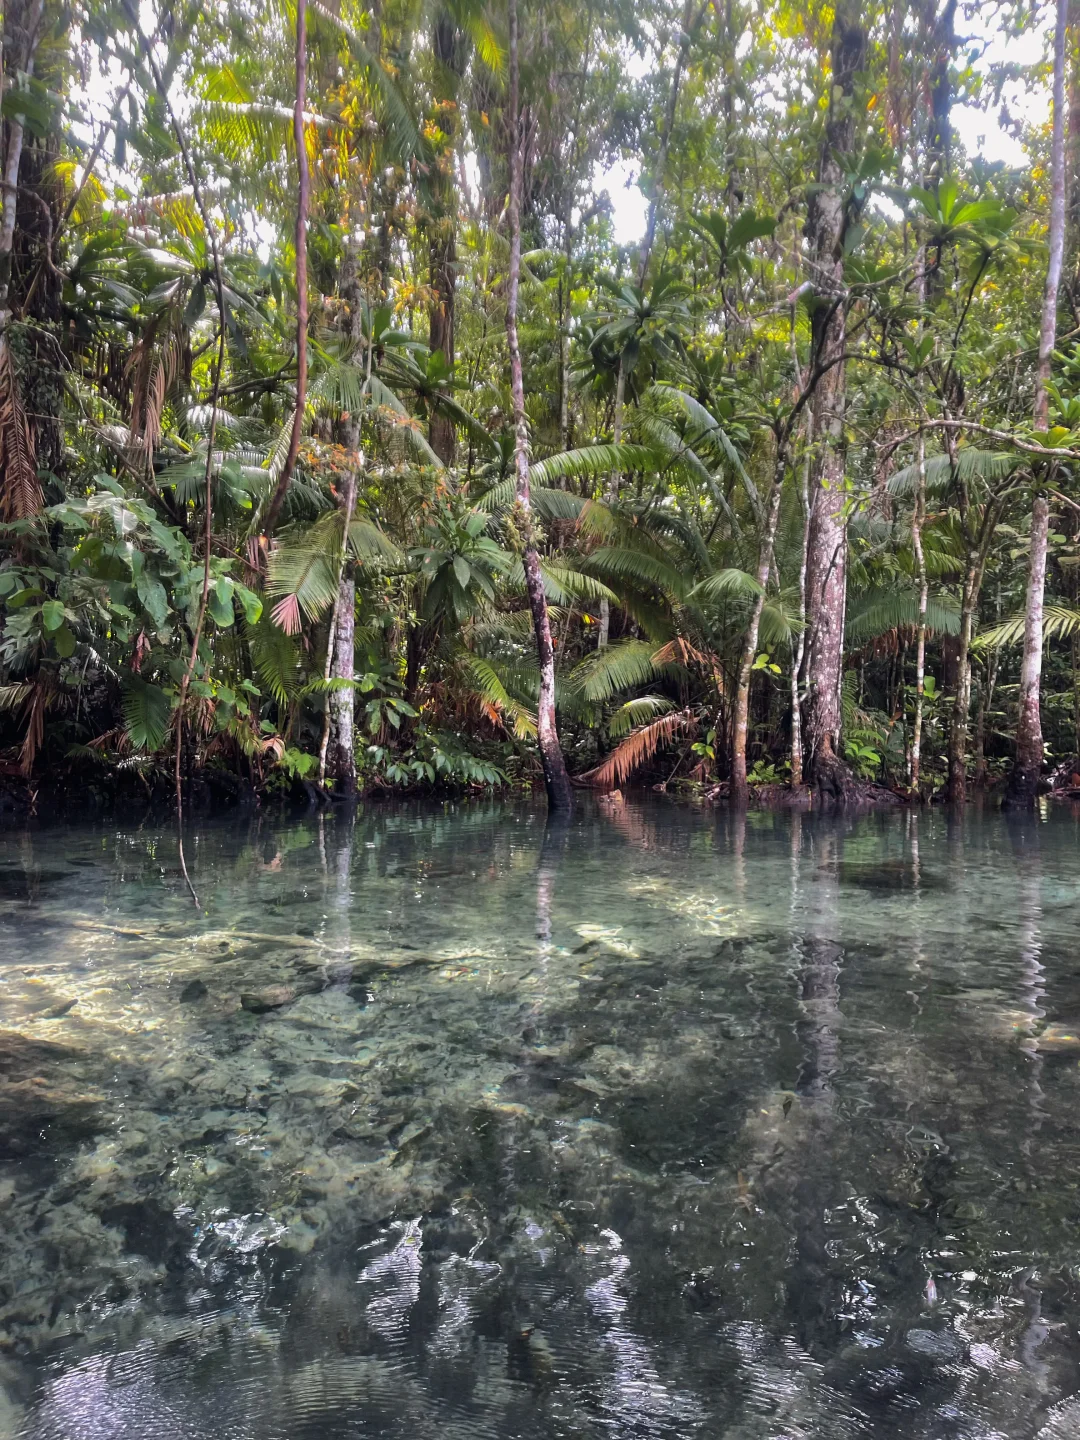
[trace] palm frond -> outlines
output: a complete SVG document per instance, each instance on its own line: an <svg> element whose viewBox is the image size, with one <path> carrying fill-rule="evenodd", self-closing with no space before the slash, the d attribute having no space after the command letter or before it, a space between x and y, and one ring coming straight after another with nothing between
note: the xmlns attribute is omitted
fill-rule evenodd
<svg viewBox="0 0 1080 1440"><path fill-rule="evenodd" d="M377 56L370 48L364 35L346 22L321 0L309 0L312 9L343 36L366 82L384 137L390 140L394 157L398 164L406 166L409 160L420 157L425 149L421 130L404 96Z"/></svg>
<svg viewBox="0 0 1080 1440"><path fill-rule="evenodd" d="M530 485L530 500L532 508L539 517L546 521L564 520L577 521L588 502L571 492L537 485ZM516 494L516 481L511 477L496 484L481 495L476 502L476 508L486 513L493 513L513 506Z"/></svg>
<svg viewBox="0 0 1080 1440"><path fill-rule="evenodd" d="M465 668L477 693L499 716L504 723L508 719L518 739L535 739L537 728L536 714L511 696L493 662L471 653L465 661Z"/></svg>
<svg viewBox="0 0 1080 1440"><path fill-rule="evenodd" d="M635 728L671 711L675 706L675 702L666 697L658 695L646 695L628 701L609 718L607 727L610 738L616 739L626 735Z"/></svg>
<svg viewBox="0 0 1080 1440"><path fill-rule="evenodd" d="M598 579L575 569L542 561L541 570L546 597L552 605L567 605L575 600L598 601L605 599L612 603L618 604L618 596ZM506 571L506 584L513 589L522 591L525 587L524 566L519 558Z"/></svg>
<svg viewBox="0 0 1080 1440"><path fill-rule="evenodd" d="M165 740L173 701L168 692L133 675L125 681L122 703L126 736L132 749L151 752L158 751Z"/></svg>
<svg viewBox="0 0 1080 1440"><path fill-rule="evenodd" d="M1043 640L1054 638L1068 638L1080 632L1080 610L1068 607L1047 605L1043 613ZM1014 645L1023 641L1025 629L1025 615L1021 613L998 625L980 633L974 643L981 648L996 648Z"/></svg>
<svg viewBox="0 0 1080 1440"><path fill-rule="evenodd" d="M692 729L696 722L692 711L688 708L664 715L632 732L598 767L582 776L599 789L609 789L624 784L636 770L653 758L659 749L677 734Z"/></svg>
<svg viewBox="0 0 1080 1440"><path fill-rule="evenodd" d="M690 593L690 598L715 600L732 598L753 599L763 594L763 589L755 577L744 571L736 568L725 568L713 573L697 584Z"/></svg>
<svg viewBox="0 0 1080 1440"><path fill-rule="evenodd" d="M553 480L597 476L611 473L640 470L646 471L656 466L656 454L646 446L621 444L599 444L559 453L530 465L530 484L547 487Z"/></svg>
<svg viewBox="0 0 1080 1440"><path fill-rule="evenodd" d="M955 481L980 481L988 484L1005 479L1024 464L1024 457L1016 452L990 451L964 446L957 449L955 472L948 453L931 456L924 463L926 495L933 499L943 498L948 493ZM886 482L887 492L898 497L910 497L917 493L919 481L919 465L914 463L894 473Z"/></svg>
<svg viewBox="0 0 1080 1440"><path fill-rule="evenodd" d="M760 497L756 486L746 470L738 451L724 427L714 415L692 395L678 387L665 382L659 382L653 388L654 396L672 405L686 417L692 427L687 440L694 449L704 440L717 447L746 490L756 514L760 516L762 512Z"/></svg>
<svg viewBox="0 0 1080 1440"><path fill-rule="evenodd" d="M0 712L15 709L27 699L33 688L32 684L22 683L11 683L0 686Z"/></svg>
<svg viewBox="0 0 1080 1440"><path fill-rule="evenodd" d="M296 692L299 680L299 661L297 647L283 630L264 616L256 625L247 627L246 632L252 661L260 680L276 701L283 706Z"/></svg>
<svg viewBox="0 0 1080 1440"><path fill-rule="evenodd" d="M621 692L655 679L667 668L656 660L656 647L649 641L629 640L599 648L575 667L568 681L568 689L579 692L586 701L597 702L604 701Z"/></svg>
<svg viewBox="0 0 1080 1440"><path fill-rule="evenodd" d="M860 643L904 627L913 627L919 624L917 589L906 588L876 588L853 597L849 603L846 625L847 638L854 643ZM960 634L960 610L945 597L929 596L925 623L930 632L952 635Z"/></svg>
<svg viewBox="0 0 1080 1440"><path fill-rule="evenodd" d="M403 559L402 553L384 532L370 520L360 517L352 520L349 527L349 546L358 561L363 564L379 561L386 561L390 563L401 563Z"/></svg>
<svg viewBox="0 0 1080 1440"><path fill-rule="evenodd" d="M688 578L675 564L648 550L616 546L605 546L593 551L582 564L616 580L621 579L653 586L676 596L684 596L688 589Z"/></svg>

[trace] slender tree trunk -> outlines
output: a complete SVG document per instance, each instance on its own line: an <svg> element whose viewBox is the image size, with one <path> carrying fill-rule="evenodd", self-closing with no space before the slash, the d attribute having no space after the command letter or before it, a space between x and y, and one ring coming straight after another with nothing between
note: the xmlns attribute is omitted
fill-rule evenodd
<svg viewBox="0 0 1080 1440"><path fill-rule="evenodd" d="M617 445L622 444L623 417L625 398L625 375L624 358L620 356L617 375L613 425L613 441ZM610 633L610 603L606 596L601 598L597 646L602 649L609 643ZM609 478L605 499L610 503L617 501L620 487L620 476L618 471L613 471Z"/></svg>
<svg viewBox="0 0 1080 1440"><path fill-rule="evenodd" d="M281 473L263 522L263 532L268 537L272 535L293 474L298 456L306 406L308 303L306 227L309 205L310 179L306 143L305 119L307 70L306 0L297 0L295 67L296 88L293 121L293 130L297 161L298 179L297 215L295 232L297 308L297 379L294 412L289 446Z"/></svg>
<svg viewBox="0 0 1080 1440"><path fill-rule="evenodd" d="M791 785L793 789L802 787L804 778L804 757L801 684L802 669L805 653L807 590L807 575L810 513L809 486L811 451L809 446L803 463L800 490L800 499L803 522L799 582L799 607L804 620L793 648L791 686Z"/></svg>
<svg viewBox="0 0 1080 1440"><path fill-rule="evenodd" d="M330 671L330 679L351 682L355 673L354 647L356 589L350 561L348 536L355 505L357 477L353 470L347 474L343 499L344 523L343 545L333 640L333 659ZM356 795L357 779L354 742L355 692L350 683L328 694L329 736L329 768L337 783L335 794L347 799Z"/></svg>
<svg viewBox="0 0 1080 1440"><path fill-rule="evenodd" d="M0 518L13 521L25 519L40 510L42 495L37 479L37 458L32 427L26 415L6 332L11 318L10 291L14 252L19 178L25 140L25 116L16 112L0 128L0 142L6 129L7 142L2 171L3 190L0 202ZM14 73L20 68L29 76L33 74L36 55L43 28L43 0L33 0L20 18L0 1L0 39L15 38L20 28L24 31L21 56L12 49L9 67L0 54L0 97L3 93L3 77L7 67Z"/></svg>
<svg viewBox="0 0 1080 1440"><path fill-rule="evenodd" d="M918 489L912 527L912 543L916 561L919 587L915 677L915 700L910 765L909 788L913 795L919 795L925 686L926 620L928 604L928 580L922 538L922 529L925 518L925 435L921 430L918 439Z"/></svg>
<svg viewBox="0 0 1080 1440"><path fill-rule="evenodd" d="M538 705L538 741L549 806L553 810L571 810L573 794L559 740L556 721L554 655L547 604L532 520L529 474L528 443L523 374L517 324L521 255L522 143L519 94L519 46L517 0L508 0L509 42L509 72L510 176L509 201L510 255L506 317L515 436L516 501L525 542L523 558L527 591L536 635L540 673L540 689Z"/></svg>
<svg viewBox="0 0 1080 1440"><path fill-rule="evenodd" d="M817 450L812 494L807 576L808 610L808 691L805 736L809 753L811 782L820 797L841 802L851 797L856 787L840 756L841 698L847 557L844 425L846 397L845 365L841 358L846 344L846 316L843 295L843 243L847 224L845 162L854 145L854 81L864 62L865 36L857 0L842 0L836 7L833 19L831 97L819 170L819 187L811 196L807 227L818 306L814 314L811 364L820 374L813 400L814 431Z"/></svg>
<svg viewBox="0 0 1080 1440"><path fill-rule="evenodd" d="M1040 710L1040 693L1043 640L1043 617L1049 511L1047 498L1039 494L1033 504L1030 544L1030 563L1026 597L1024 644L1020 689L1020 705L1016 736L1016 752L1006 797L1006 805L1033 808L1037 798L1044 752Z"/></svg>
<svg viewBox="0 0 1080 1440"><path fill-rule="evenodd" d="M664 190L666 168L681 82L694 32L708 7L703 4L695 19L693 7L694 0L686 0L683 11L681 33L675 68L669 93L652 187L653 191L648 211L646 232L642 245L639 263L638 284L643 289L655 239L659 207Z"/></svg>
<svg viewBox="0 0 1080 1440"><path fill-rule="evenodd" d="M967 777L966 773L971 687L970 647L973 634L981 578L976 557L969 557L968 569L965 575L961 601L961 622L957 658L957 679L950 725L948 786L947 793L950 804L961 806L967 802Z"/></svg>
<svg viewBox="0 0 1080 1440"><path fill-rule="evenodd" d="M1048 501L1040 494L1033 502L1019 717L1016 738L1016 753L1005 802L1012 806L1033 807L1036 802L1043 758L1040 697L1043 643L1043 617L1048 535ZM1058 295L1063 265L1065 234L1065 70L1068 0L1058 0L1055 39L1053 132L1051 166L1051 204L1049 234L1049 260L1044 293L1033 418L1036 431L1047 430L1052 355L1056 339Z"/></svg>
<svg viewBox="0 0 1080 1440"><path fill-rule="evenodd" d="M765 602L765 591L771 571L782 492L785 455L782 450L778 457L760 546L756 578L761 590L755 599L747 629L740 663L733 714L730 771L730 795L732 804L745 807L749 799L746 756L748 732L750 690L761 616Z"/></svg>
<svg viewBox="0 0 1080 1440"><path fill-rule="evenodd" d="M461 45L457 27L448 11L442 8L436 16L433 33L433 53L436 70L435 92L439 108L435 123L447 138L445 155L437 156L432 168L431 187L433 200L429 244L429 275L432 298L429 310L429 347L432 352L441 351L451 370L455 362L456 328L456 269L457 194L454 176L454 155L457 144L457 102L462 68ZM444 464L453 465L457 443L453 418L438 412L432 412L429 423L429 442Z"/></svg>
<svg viewBox="0 0 1080 1440"><path fill-rule="evenodd" d="M25 118L20 112L10 116L6 126L7 140L3 169L3 192L0 204L0 336L5 329L8 318L8 300L17 208L19 176L25 132ZM25 42L21 67L28 77L32 76L41 33L44 5L42 0L33 0L25 14ZM5 30L14 17L7 13L8 6L0 6L0 17L5 23ZM0 94L2 87L3 66L0 70ZM20 68L17 61L12 69Z"/></svg>
<svg viewBox="0 0 1080 1440"><path fill-rule="evenodd" d="M559 349L560 377L560 418L559 422L560 448L564 451L570 448L570 337L569 333L571 314L573 242L573 227L568 213L564 221L564 272L560 279L560 326Z"/></svg>

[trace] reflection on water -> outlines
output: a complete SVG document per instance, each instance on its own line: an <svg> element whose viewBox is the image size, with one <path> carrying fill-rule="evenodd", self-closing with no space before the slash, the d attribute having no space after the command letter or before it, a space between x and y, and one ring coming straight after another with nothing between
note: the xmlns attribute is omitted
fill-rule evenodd
<svg viewBox="0 0 1080 1440"><path fill-rule="evenodd" d="M786 1440L870 1437L1062 1440L1080 1435L1080 967L1076 954L1078 820L894 814L846 819L702 813L656 802L587 814L552 832L531 808L373 809L356 817L206 828L190 846L204 913L185 898L168 832L48 829L0 838L0 1435L39 1440L335 1440L342 1436Z"/></svg>

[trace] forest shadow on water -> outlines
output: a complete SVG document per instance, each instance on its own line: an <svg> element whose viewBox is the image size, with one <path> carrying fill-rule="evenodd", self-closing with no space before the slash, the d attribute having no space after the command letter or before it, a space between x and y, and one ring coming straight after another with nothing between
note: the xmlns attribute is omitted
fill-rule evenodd
<svg viewBox="0 0 1080 1440"><path fill-rule="evenodd" d="M382 806L289 824L260 819L201 829L187 849L204 910L186 898L168 829L41 828L0 838L0 1435L36 1440L396 1437L830 1437L1065 1437L1080 1434L1080 965L1075 947L1080 814L1060 808L1038 818L891 812L847 818L703 811L651 799L546 828L542 811L520 805Z"/></svg>

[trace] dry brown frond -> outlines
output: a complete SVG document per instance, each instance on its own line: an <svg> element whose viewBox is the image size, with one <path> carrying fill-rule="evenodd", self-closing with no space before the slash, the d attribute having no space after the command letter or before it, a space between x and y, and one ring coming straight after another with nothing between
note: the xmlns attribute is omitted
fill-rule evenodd
<svg viewBox="0 0 1080 1440"><path fill-rule="evenodd" d="M27 726L20 752L20 768L23 775L28 778L31 773L35 757L43 739L44 715L48 700L48 691L46 686L39 681L34 684L25 704L24 708L27 720Z"/></svg>
<svg viewBox="0 0 1080 1440"><path fill-rule="evenodd" d="M130 426L132 444L148 470L151 466L153 454L161 439L163 415L167 396L181 374L184 361L184 350L182 337L175 326L171 325L158 345L159 321L154 318L133 349L128 365L132 387Z"/></svg>
<svg viewBox="0 0 1080 1440"><path fill-rule="evenodd" d="M130 739L124 726L118 726L95 737L88 742L88 747L103 750L115 749L118 753L127 753L130 749Z"/></svg>
<svg viewBox="0 0 1080 1440"><path fill-rule="evenodd" d="M0 333L0 517L8 521L26 519L38 513L43 503L42 491L38 482L33 440L22 403L10 349L6 337Z"/></svg>
<svg viewBox="0 0 1080 1440"><path fill-rule="evenodd" d="M660 648L652 657L653 664L658 666L676 664L689 667L692 662L697 665L709 675L718 694L723 696L725 688L721 660L714 652L697 648L680 635Z"/></svg>
<svg viewBox="0 0 1080 1440"><path fill-rule="evenodd" d="M621 785L642 765L652 758L659 748L679 732L692 729L696 723L692 711L688 708L663 716L635 730L596 768L581 777L597 788L607 789Z"/></svg>

